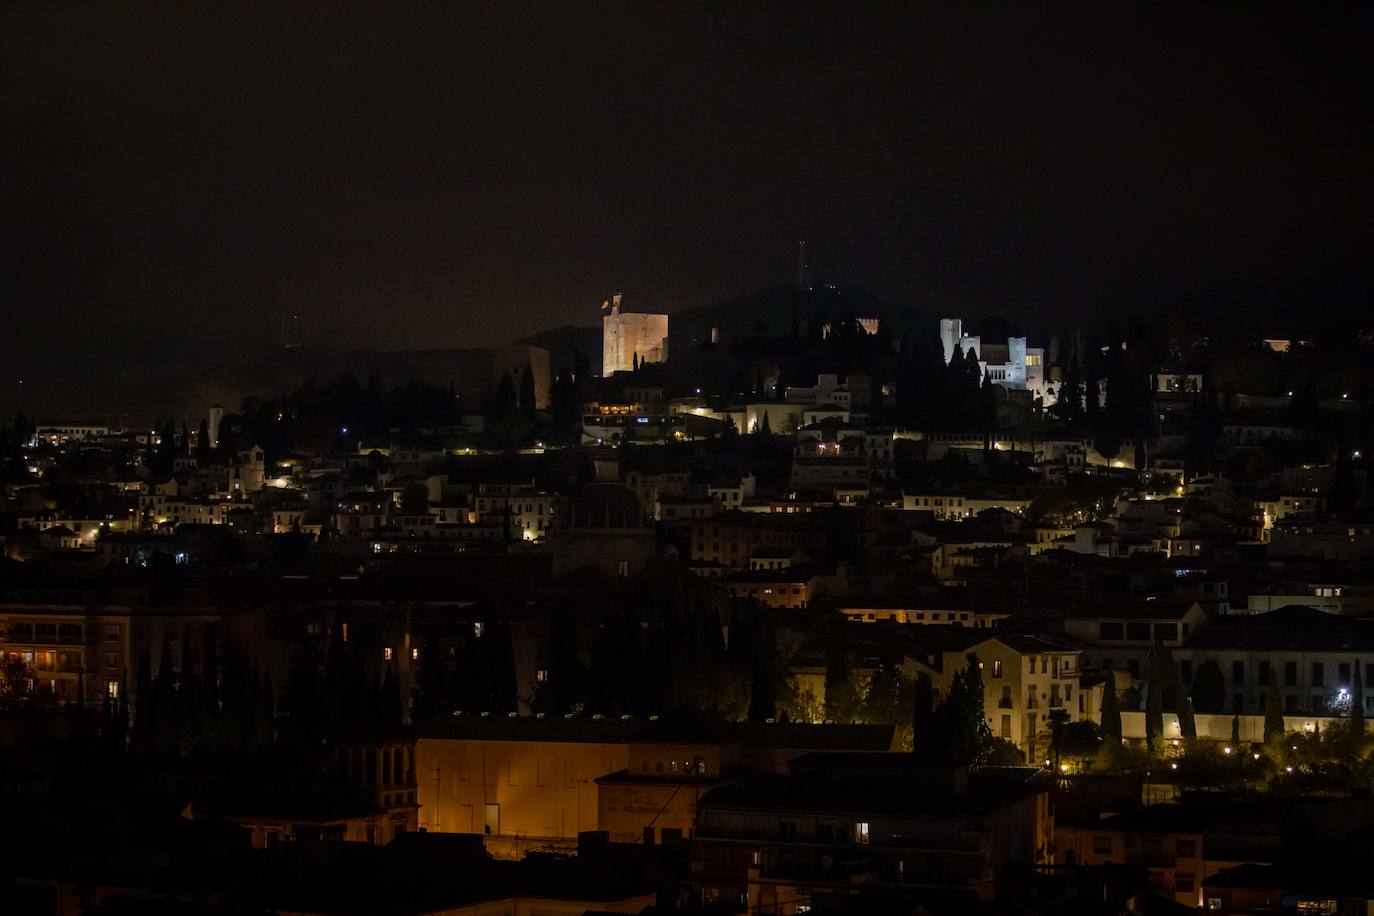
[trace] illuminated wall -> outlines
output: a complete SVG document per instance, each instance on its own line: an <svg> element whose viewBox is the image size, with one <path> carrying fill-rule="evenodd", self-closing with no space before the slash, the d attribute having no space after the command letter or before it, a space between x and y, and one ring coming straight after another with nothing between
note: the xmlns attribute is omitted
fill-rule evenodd
<svg viewBox="0 0 1374 916"><path fill-rule="evenodd" d="M598 829L598 777L628 768L628 744L613 742L499 741L472 739L424 738L417 743L417 769L420 826L436 832L471 833L505 836L575 838L579 832Z"/></svg>

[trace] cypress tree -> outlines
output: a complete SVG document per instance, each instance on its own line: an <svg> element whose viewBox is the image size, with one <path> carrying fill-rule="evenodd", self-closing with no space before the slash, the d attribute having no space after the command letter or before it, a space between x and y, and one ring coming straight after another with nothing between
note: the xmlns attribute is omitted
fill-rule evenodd
<svg viewBox="0 0 1374 916"><path fill-rule="evenodd" d="M757 633L751 653L752 665L748 717L750 721L765 721L776 717L777 683L777 673L775 639L770 627L759 616L756 626Z"/></svg>
<svg viewBox="0 0 1374 916"><path fill-rule="evenodd" d="M923 757L930 757L938 741L934 729L934 691L932 682L927 672L921 670L917 676L914 687L913 722L912 744L914 753Z"/></svg>
<svg viewBox="0 0 1374 916"><path fill-rule="evenodd" d="M126 751L128 747L129 730L130 722L127 689L122 689L120 693L114 716L112 733L113 739L113 749L118 752Z"/></svg>
<svg viewBox="0 0 1374 916"><path fill-rule="evenodd" d="M416 680L417 691L412 701L412 720L418 723L427 721L444 711L448 701L444 672L439 647L432 637L426 639Z"/></svg>
<svg viewBox="0 0 1374 916"><path fill-rule="evenodd" d="M508 373L503 372L494 395L494 408L491 415L497 420L504 419L518 408L518 400L517 393Z"/></svg>
<svg viewBox="0 0 1374 916"><path fill-rule="evenodd" d="M178 707L177 694L177 680L169 637L164 637L161 650L158 671L154 680L154 686L156 698L153 727L153 750L157 753L169 753L177 748Z"/></svg>
<svg viewBox="0 0 1374 916"><path fill-rule="evenodd" d="M252 712L249 706L252 686L248 679L248 662L239 654L226 651L220 670L222 681L221 693L222 698L218 718L219 741L227 748L240 751L251 744L251 720Z"/></svg>
<svg viewBox="0 0 1374 916"><path fill-rule="evenodd" d="M159 475L169 475L173 469L177 453L176 430L172 419L168 418L163 424L160 431L160 440L154 454L155 460L154 472Z"/></svg>
<svg viewBox="0 0 1374 916"><path fill-rule="evenodd" d="M1185 698L1180 716L1180 731L1183 738L1190 739L1195 739L1197 735L1195 716L1195 711L1192 703L1191 698Z"/></svg>
<svg viewBox="0 0 1374 916"><path fill-rule="evenodd" d="M100 715L99 732L102 739L106 745L112 745L114 741L114 730L115 710L113 700L107 688L103 696Z"/></svg>
<svg viewBox="0 0 1374 916"><path fill-rule="evenodd" d="M487 649L491 653L488 669L491 673L491 708L493 712L511 712L517 709L518 695L518 683L515 669L513 641L509 624L501 622L492 627L492 638L487 641Z"/></svg>
<svg viewBox="0 0 1374 916"><path fill-rule="evenodd" d="M576 621L570 611L561 612L555 611L550 615L546 659L547 680L540 686L540 695L544 702L546 713L560 715L569 712L578 702L582 683L582 669L578 656L578 635Z"/></svg>
<svg viewBox="0 0 1374 916"><path fill-rule="evenodd" d="M1084 383L1084 410L1087 421L1096 428L1099 420L1100 406L1099 397L1100 391L1099 374L1098 370L1100 359L1094 353L1089 352L1085 361L1086 372Z"/></svg>
<svg viewBox="0 0 1374 916"><path fill-rule="evenodd" d="M963 382L964 390L971 395L975 394L980 390L983 379L983 373L979 365L979 356L971 345L965 355L964 369L965 375Z"/></svg>
<svg viewBox="0 0 1374 916"><path fill-rule="evenodd" d="M525 366L522 372L519 390L520 406L527 418L533 418L537 408L535 383L533 374L530 366Z"/></svg>
<svg viewBox="0 0 1374 916"><path fill-rule="evenodd" d="M1119 702L1115 686L1115 678L1109 670L1106 684L1104 686L1101 714L1101 726L1103 734L1120 742L1122 735L1122 723Z"/></svg>
<svg viewBox="0 0 1374 916"><path fill-rule="evenodd" d="M130 738L130 752L137 754L150 754L153 749L153 735L155 712L157 704L156 690L151 674L151 659L146 649L140 654L135 697L136 708Z"/></svg>
<svg viewBox="0 0 1374 916"><path fill-rule="evenodd" d="M214 748L223 744L223 738L221 732L220 709L219 659L214 629L206 627L201 655L199 680L196 692L196 729L199 741L203 747Z"/></svg>
<svg viewBox="0 0 1374 916"><path fill-rule="evenodd" d="M1351 717L1351 729L1357 739L1362 739L1365 730L1364 692L1362 674L1359 659L1355 659L1351 690L1351 700L1352 704Z"/></svg>
<svg viewBox="0 0 1374 916"><path fill-rule="evenodd" d="M1079 363L1076 353L1070 359L1062 378L1059 395L1054 406L1055 413L1065 422L1074 422L1080 418L1082 410L1082 383Z"/></svg>
<svg viewBox="0 0 1374 916"><path fill-rule="evenodd" d="M1270 675L1267 680L1264 705L1264 740L1267 742L1275 738L1281 738L1285 733L1285 729L1281 697L1276 679L1271 671Z"/></svg>
<svg viewBox="0 0 1374 916"><path fill-rule="evenodd" d="M957 390L961 381L965 376L965 355L963 349L955 345L953 349L947 367L952 390Z"/></svg>
<svg viewBox="0 0 1374 916"><path fill-rule="evenodd" d="M978 657L974 654L969 654L966 666L953 677L949 693L937 712L939 730L942 738L948 737L949 762L956 766L981 764L991 748L992 736L986 717L984 693Z"/></svg>
<svg viewBox="0 0 1374 916"><path fill-rule="evenodd" d="M1146 741L1150 754L1156 756L1162 751L1163 741L1163 674L1156 654L1152 652L1149 658L1149 666L1146 699L1145 722Z"/></svg>
<svg viewBox="0 0 1374 916"><path fill-rule="evenodd" d="M776 717L776 682L766 652L760 650L755 657L755 662L750 681L750 697L747 715L750 722L767 721Z"/></svg>
<svg viewBox="0 0 1374 916"><path fill-rule="evenodd" d="M847 722L853 715L855 706L849 668L846 636L841 618L837 614L831 625L826 650L826 657L824 714L826 719L838 722Z"/></svg>
<svg viewBox="0 0 1374 916"><path fill-rule="evenodd" d="M190 756L200 742L200 733L198 717L200 706L193 661L189 647L184 644L183 655L183 669L176 695L175 714L176 751L182 757Z"/></svg>
<svg viewBox="0 0 1374 916"><path fill-rule="evenodd" d="M1191 695L1198 710L1206 714L1222 713L1225 703L1225 681L1219 665L1214 659L1208 659L1197 666L1191 687Z"/></svg>

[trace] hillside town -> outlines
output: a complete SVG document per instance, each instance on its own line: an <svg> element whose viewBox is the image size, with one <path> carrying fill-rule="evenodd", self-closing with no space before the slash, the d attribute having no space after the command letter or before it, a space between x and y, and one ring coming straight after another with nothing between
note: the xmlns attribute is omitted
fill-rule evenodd
<svg viewBox="0 0 1374 916"><path fill-rule="evenodd" d="M1 916L1374 916L1374 53L1374 2L1314 3L508 2L24 2L0 7L0 831Z"/></svg>
<svg viewBox="0 0 1374 916"><path fill-rule="evenodd" d="M811 282L803 248L796 283L771 292L774 320L753 325L636 311L618 294L602 305L601 351L524 343L491 351L443 376L392 385L379 373L314 380L288 393L133 423L19 414L0 430L0 769L14 828L3 839L9 913L633 913L1361 913L1374 904L1374 882L1363 869L1374 831L1374 515L1367 476L1374 447L1374 345L1365 329L1288 340L1137 323L1024 330L999 319L856 311L852 293Z"/></svg>

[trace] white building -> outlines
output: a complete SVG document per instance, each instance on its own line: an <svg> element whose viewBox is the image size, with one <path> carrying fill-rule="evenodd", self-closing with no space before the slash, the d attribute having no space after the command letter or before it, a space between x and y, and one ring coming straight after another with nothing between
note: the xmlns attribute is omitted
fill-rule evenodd
<svg viewBox="0 0 1374 916"><path fill-rule="evenodd" d="M609 303L603 303L603 308L609 308L609 313L603 316L603 376L609 376L616 372L633 370L636 357L640 363L661 363L666 361L668 328L668 314L627 313L621 312L621 295L617 293Z"/></svg>
<svg viewBox="0 0 1374 916"><path fill-rule="evenodd" d="M510 538L528 541L542 541L551 530L557 496L537 489L533 484L508 483L504 484L479 484L474 503L479 521L505 527Z"/></svg>
<svg viewBox="0 0 1374 916"><path fill-rule="evenodd" d="M74 441L88 441L109 436L113 431L110 426L102 424L63 423L55 425L45 425L38 428L35 434L37 440L54 446Z"/></svg>
<svg viewBox="0 0 1374 916"><path fill-rule="evenodd" d="M1184 685L1190 685L1202 664L1214 661L1222 673L1225 712L1232 715L1263 714L1270 680L1274 681L1286 714L1304 712L1317 715L1348 715L1353 698L1354 673L1357 669L1364 684L1374 673L1374 625L1301 605L1291 605L1268 613L1220 616L1197 629L1174 653ZM1366 691L1363 697L1365 714L1374 714L1374 694Z"/></svg>
<svg viewBox="0 0 1374 916"><path fill-rule="evenodd" d="M956 346L965 353L971 348L979 361L980 373L986 374L993 383L1010 390L1028 390L1047 407L1055 402L1055 393L1046 375L1043 348L1028 348L1026 337L1011 337L1003 344L984 343L979 336L968 336L963 333L962 318L945 318L940 320L940 334L943 346L944 360L948 365Z"/></svg>
<svg viewBox="0 0 1374 916"><path fill-rule="evenodd" d="M848 411L851 407L864 408L870 405L872 397L872 378L865 374L851 374L843 379L835 373L818 374L816 384L810 387L787 386L785 393L786 402L822 407L834 407Z"/></svg>
<svg viewBox="0 0 1374 916"><path fill-rule="evenodd" d="M975 656L982 668L987 723L993 735L1016 744L1033 762L1048 744L1053 712L1062 711L1073 721L1092 718L1093 706L1080 688L1080 651L1035 636L1002 635L923 658L907 657L904 663L905 672L912 680L923 670L930 676L938 694L947 695L954 675L968 666L970 654Z"/></svg>

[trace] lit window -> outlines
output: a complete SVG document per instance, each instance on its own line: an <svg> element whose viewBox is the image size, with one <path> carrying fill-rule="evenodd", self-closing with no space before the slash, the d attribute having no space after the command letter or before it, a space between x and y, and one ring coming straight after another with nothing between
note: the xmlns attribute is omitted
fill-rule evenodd
<svg viewBox="0 0 1374 916"><path fill-rule="evenodd" d="M474 635L479 638L483 636L484 630L484 623L480 621L473 623L474 631Z"/></svg>
<svg viewBox="0 0 1374 916"><path fill-rule="evenodd" d="M391 661L393 658L393 648L388 646L389 647L384 647L384 661Z"/></svg>
<svg viewBox="0 0 1374 916"><path fill-rule="evenodd" d="M548 681L549 673L547 669L538 669L536 672L536 681L540 683L544 683Z"/></svg>
<svg viewBox="0 0 1374 916"><path fill-rule="evenodd" d="M419 658L419 650L417 647L411 649L411 657L413 661L418 660Z"/></svg>
<svg viewBox="0 0 1374 916"><path fill-rule="evenodd" d="M1003 670L1002 661L999 659L994 659L993 661L992 678L1001 678L1003 675Z"/></svg>
<svg viewBox="0 0 1374 916"><path fill-rule="evenodd" d="M856 822L854 825L854 843L858 845L865 845L869 844L870 835L869 830L870 826L869 822Z"/></svg>
<svg viewBox="0 0 1374 916"><path fill-rule="evenodd" d="M106 685L107 695L112 699L118 699L119 693L120 685L118 680L108 680Z"/></svg>

